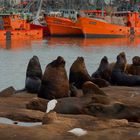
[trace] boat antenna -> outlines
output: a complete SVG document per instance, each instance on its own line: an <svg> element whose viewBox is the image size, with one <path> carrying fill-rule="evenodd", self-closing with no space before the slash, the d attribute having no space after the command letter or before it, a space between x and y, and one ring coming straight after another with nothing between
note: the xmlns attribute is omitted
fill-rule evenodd
<svg viewBox="0 0 140 140"><path fill-rule="evenodd" d="M43 0L40 0L40 2L39 7L34 20L33 21L34 24L39 25L40 25L39 21L38 21L41 10L43 2Z"/></svg>
<svg viewBox="0 0 140 140"><path fill-rule="evenodd" d="M101 5L102 3L102 18L104 15L104 0L102 0Z"/></svg>

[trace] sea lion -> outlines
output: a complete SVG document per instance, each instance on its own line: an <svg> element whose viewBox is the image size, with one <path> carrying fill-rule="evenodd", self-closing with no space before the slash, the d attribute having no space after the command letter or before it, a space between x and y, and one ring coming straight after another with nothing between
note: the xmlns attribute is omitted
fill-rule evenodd
<svg viewBox="0 0 140 140"><path fill-rule="evenodd" d="M127 65L127 69L126 72L129 74L135 75L139 75L140 77L140 57L138 56L136 56L132 58L132 65L131 63L128 67Z"/></svg>
<svg viewBox="0 0 140 140"><path fill-rule="evenodd" d="M57 103L56 106L53 111L57 112L55 113L64 114L84 114L84 110L85 106L86 106L91 103L92 99L91 97L65 97L67 98L63 98L57 99ZM26 108L28 109L35 110L39 110L45 112L46 112L47 104L48 104L48 100L43 99L39 98L35 99L34 99L30 101L30 102L26 104Z"/></svg>
<svg viewBox="0 0 140 140"><path fill-rule="evenodd" d="M73 85L71 83L70 88L70 96L73 97L82 97L83 95L83 91L82 90L77 88Z"/></svg>
<svg viewBox="0 0 140 140"><path fill-rule="evenodd" d="M111 79L112 84L114 84L122 86L135 86L140 85L140 76L133 75L129 75L125 73L126 65L127 60L126 62L126 60L125 53L121 53L117 56L117 60L115 64L114 68L112 72Z"/></svg>
<svg viewBox="0 0 140 140"><path fill-rule="evenodd" d="M136 66L140 66L140 57L138 56L136 56L132 58L133 65Z"/></svg>
<svg viewBox="0 0 140 140"><path fill-rule="evenodd" d="M83 94L87 95L85 94L94 94L106 96L106 94L95 84L90 81L88 81L84 83L82 87L83 93Z"/></svg>
<svg viewBox="0 0 140 140"><path fill-rule="evenodd" d="M27 67L26 73L25 88L28 92L33 93L38 93L39 90L41 85L42 73L41 64L40 66L39 58L37 56L33 56L30 60Z"/></svg>
<svg viewBox="0 0 140 140"><path fill-rule="evenodd" d="M85 65L84 58L82 57L78 57L74 62L71 67L70 69L69 80L70 84L72 84L78 88L81 89L83 84L87 81L91 81L92 80L89 74L88 73L88 72Z"/></svg>
<svg viewBox="0 0 140 140"><path fill-rule="evenodd" d="M38 94L38 98L39 97L51 100L52 99L67 97L70 95L68 95L69 93L69 83L67 75L65 68L65 59L64 61L63 57L59 56L58 58L47 65L43 76L42 78L42 82L40 90Z"/></svg>
<svg viewBox="0 0 140 140"><path fill-rule="evenodd" d="M85 110L87 111L87 114L92 115L96 117L104 118L117 119L127 119L128 121L139 122L140 122L140 107L132 106L127 105L122 103L116 103L118 102L111 104L107 105L98 103L95 103L89 104Z"/></svg>
<svg viewBox="0 0 140 140"><path fill-rule="evenodd" d="M109 82L104 79L100 78L92 78L92 80L91 81L95 84L99 86L100 88L105 87L107 87L111 84Z"/></svg>
<svg viewBox="0 0 140 140"><path fill-rule="evenodd" d="M108 61L108 59L105 55L101 60L99 67L96 71L96 73L95 71L92 75L92 78L101 78L105 80L110 82L111 77L111 73L112 71Z"/></svg>

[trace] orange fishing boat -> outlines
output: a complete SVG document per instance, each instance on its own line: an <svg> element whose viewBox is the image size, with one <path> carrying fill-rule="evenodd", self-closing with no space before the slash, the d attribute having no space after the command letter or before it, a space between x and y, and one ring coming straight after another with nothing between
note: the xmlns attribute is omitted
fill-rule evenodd
<svg viewBox="0 0 140 140"><path fill-rule="evenodd" d="M103 16L102 18L98 18L95 16L94 18L84 17L79 17L78 21L82 30L84 37L102 38L110 38L127 37L131 37L140 36L140 21L138 12L132 12L126 11L128 12L118 12L114 13L110 16Z"/></svg>
<svg viewBox="0 0 140 140"><path fill-rule="evenodd" d="M2 19L1 17L2 22L3 22L1 26L3 26L0 31L0 40L4 40L21 39L41 39L43 37L43 33L42 28L33 28L29 25L31 24L27 22L27 20L22 19L20 15L21 14L4 14L6 15L1 15Z"/></svg>
<svg viewBox="0 0 140 140"><path fill-rule="evenodd" d="M75 17L74 21L71 16L69 17L64 16L64 14L62 14L56 17L57 16L46 16L46 21L49 29L52 36L83 36L86 38L113 38L128 37L133 38L136 36L140 36L140 21L139 14L138 12L134 12L126 11L113 13L110 15L106 15L108 14L104 11L98 10L83 10L85 11L81 11L85 14L81 15L77 13L77 18Z"/></svg>
<svg viewBox="0 0 140 140"><path fill-rule="evenodd" d="M82 34L82 30L79 27L79 25L77 21L76 23L77 14L75 17L75 11L69 10L62 10L64 11L57 12L53 12L53 15L52 13L45 16L45 19L51 36L65 36L63 37L70 36L80 37L84 34Z"/></svg>

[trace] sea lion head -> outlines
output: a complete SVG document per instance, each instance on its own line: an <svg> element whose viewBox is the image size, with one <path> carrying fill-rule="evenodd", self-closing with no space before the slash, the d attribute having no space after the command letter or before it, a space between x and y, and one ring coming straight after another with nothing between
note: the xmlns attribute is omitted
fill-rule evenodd
<svg viewBox="0 0 140 140"><path fill-rule="evenodd" d="M107 70L106 69L109 65L108 59L105 55L101 60L100 65L98 70L101 71Z"/></svg>
<svg viewBox="0 0 140 140"><path fill-rule="evenodd" d="M65 65L65 61L63 57L59 56L58 56L56 60L55 60L48 65L51 65L53 67L58 67L59 66L64 67Z"/></svg>
<svg viewBox="0 0 140 140"><path fill-rule="evenodd" d="M117 61L115 65L115 68L117 68L123 71L125 71L126 66L127 62L125 53L123 52L121 52L117 57Z"/></svg>
<svg viewBox="0 0 140 140"><path fill-rule="evenodd" d="M82 57L77 57L77 58L72 65L70 69L70 71L73 70L71 71L76 72L83 71L81 72L86 71L87 74L86 66L85 65L84 58Z"/></svg>
<svg viewBox="0 0 140 140"><path fill-rule="evenodd" d="M138 56L136 56L132 58L133 65L138 66L140 66L140 57Z"/></svg>
<svg viewBox="0 0 140 140"><path fill-rule="evenodd" d="M82 57L77 57L76 62L83 63L84 63L84 58Z"/></svg>
<svg viewBox="0 0 140 140"><path fill-rule="evenodd" d="M39 77L41 80L42 76L42 71L41 66L39 60L39 59L35 54L30 60L27 67L26 73L26 77Z"/></svg>
<svg viewBox="0 0 140 140"><path fill-rule="evenodd" d="M30 59L29 63L31 68L32 67L40 65L39 60L39 58L35 55Z"/></svg>

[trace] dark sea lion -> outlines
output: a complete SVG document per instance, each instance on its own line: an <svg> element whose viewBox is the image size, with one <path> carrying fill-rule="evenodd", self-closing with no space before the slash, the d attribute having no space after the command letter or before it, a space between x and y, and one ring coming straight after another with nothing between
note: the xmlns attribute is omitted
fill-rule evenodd
<svg viewBox="0 0 140 140"><path fill-rule="evenodd" d="M101 60L99 67L96 71L96 72L92 74L92 77L95 78L101 78L105 80L110 81L111 75L111 73L112 71L108 61L108 59L105 55Z"/></svg>
<svg viewBox="0 0 140 140"><path fill-rule="evenodd" d="M86 106L91 103L92 99L93 98L89 98L81 97L82 98L76 97L66 97L68 98L63 98L57 99L57 103L55 109L52 111L54 111L61 114L84 114L84 110L85 106ZM46 112L48 102L49 101L44 99L39 98L31 100L27 105L26 103L26 108L33 110L39 110L45 112Z"/></svg>
<svg viewBox="0 0 140 140"><path fill-rule="evenodd" d="M86 109L87 113L87 114L102 118L120 119L127 119L128 121L139 122L140 122L140 109L139 107L131 106L121 103L117 103L106 105L98 103L94 103L96 104L89 104Z"/></svg>
<svg viewBox="0 0 140 140"><path fill-rule="evenodd" d="M82 97L83 95L83 91L82 90L77 88L73 85L71 83L70 88L70 96L73 97Z"/></svg>
<svg viewBox="0 0 140 140"><path fill-rule="evenodd" d="M140 57L139 56L135 56L134 58L133 56L132 62L133 63L128 66L127 67L126 73L127 72L129 74L135 75L139 75L140 77Z"/></svg>
<svg viewBox="0 0 140 140"><path fill-rule="evenodd" d="M25 88L28 92L33 93L37 93L39 91L41 84L42 75L42 71L41 66L39 60L37 56L33 56L30 60L28 64L27 70L26 71L26 75Z"/></svg>
<svg viewBox="0 0 140 140"><path fill-rule="evenodd" d="M138 56L136 56L132 58L132 62L134 66L140 66L140 57Z"/></svg>
<svg viewBox="0 0 140 140"><path fill-rule="evenodd" d="M78 57L74 62L71 67L70 69L69 80L70 84L72 84L76 86L77 88L81 89L83 84L87 81L91 81L91 79L90 75L89 75L85 65L84 58L82 57Z"/></svg>
<svg viewBox="0 0 140 140"><path fill-rule="evenodd" d="M47 65L43 76L42 78L42 82L39 94L38 93L38 97L44 98L47 99L51 99L49 100L53 99L58 98L68 97L69 91L69 83L67 75L65 68L65 59L64 61L63 57L59 56L56 60L52 61L51 63Z"/></svg>
<svg viewBox="0 0 140 140"><path fill-rule="evenodd" d="M125 53L121 53L117 56L117 60L115 64L114 68L112 72L111 79L112 84L114 84L122 86L135 86L140 85L140 76L132 75L132 76L125 73L126 65L127 60L126 62L126 60Z"/></svg>
<svg viewBox="0 0 140 140"><path fill-rule="evenodd" d="M99 86L100 88L105 87L107 87L111 84L109 82L104 79L100 78L92 78L92 80L91 81L95 84Z"/></svg>

